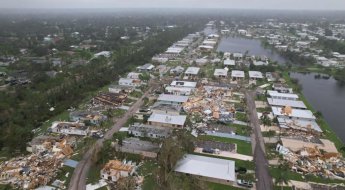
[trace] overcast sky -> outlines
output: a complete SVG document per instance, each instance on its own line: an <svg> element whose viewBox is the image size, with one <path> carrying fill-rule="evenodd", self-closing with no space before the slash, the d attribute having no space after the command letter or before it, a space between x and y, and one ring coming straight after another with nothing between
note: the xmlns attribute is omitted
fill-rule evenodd
<svg viewBox="0 0 345 190"><path fill-rule="evenodd" d="M162 8L160 7L169 8L223 8L246 9L290 9L326 10L345 10L345 0L0 0L0 8Z"/></svg>

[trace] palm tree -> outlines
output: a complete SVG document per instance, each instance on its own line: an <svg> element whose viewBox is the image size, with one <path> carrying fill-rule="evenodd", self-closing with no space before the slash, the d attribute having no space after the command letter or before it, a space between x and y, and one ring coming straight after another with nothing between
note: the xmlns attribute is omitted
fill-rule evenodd
<svg viewBox="0 0 345 190"><path fill-rule="evenodd" d="M283 184L288 185L289 181L289 179L287 178L289 170L289 164L286 162L282 160L280 160L280 165L278 166L279 172L276 177L275 179L275 183L276 185L280 185L281 187L282 190L283 188Z"/></svg>

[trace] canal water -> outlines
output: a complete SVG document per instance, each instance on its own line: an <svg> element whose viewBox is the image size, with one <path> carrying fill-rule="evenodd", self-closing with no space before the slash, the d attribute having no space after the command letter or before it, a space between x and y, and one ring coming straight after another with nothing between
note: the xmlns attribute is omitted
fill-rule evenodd
<svg viewBox="0 0 345 190"><path fill-rule="evenodd" d="M316 73L303 74L299 73L291 73L290 77L298 79L303 88L302 91L308 102L312 105L315 110L320 111L327 122L333 130L344 143L345 141L345 86L339 85L337 81L333 78L326 79L321 77L316 77ZM236 52L245 53L248 49L249 55L257 55L255 56L265 55L274 61L278 61L280 64L284 64L287 61L282 57L268 49L263 48L261 45L261 41L256 39L247 39L236 37L223 37L220 42L218 47L218 51L229 52Z"/></svg>
<svg viewBox="0 0 345 190"><path fill-rule="evenodd" d="M276 61L281 64L283 64L286 62L285 59L278 54L269 49L265 49L265 48L261 46L261 41L257 39L249 39L237 37L223 37L219 43L217 51L227 52L236 53L242 53L244 54L247 50L249 55L261 56L264 55L274 61Z"/></svg>
<svg viewBox="0 0 345 190"><path fill-rule="evenodd" d="M308 102L312 105L314 109L321 112L327 122L344 143L345 141L345 86L342 86L332 77L328 79L316 77L318 75L315 73L304 74L300 73L291 73L290 76L297 79L303 88L302 91Z"/></svg>

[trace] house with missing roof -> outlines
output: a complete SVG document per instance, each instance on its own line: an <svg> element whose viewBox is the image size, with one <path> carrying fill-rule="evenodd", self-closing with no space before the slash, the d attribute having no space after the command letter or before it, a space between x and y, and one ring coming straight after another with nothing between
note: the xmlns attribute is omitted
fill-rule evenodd
<svg viewBox="0 0 345 190"><path fill-rule="evenodd" d="M101 178L106 180L108 181L117 182L119 179L127 177L133 175L133 172L134 174L136 166L131 163L126 163L122 162L119 160L110 160L104 167L100 172L100 174Z"/></svg>
<svg viewBox="0 0 345 190"><path fill-rule="evenodd" d="M120 78L118 83L119 83L120 86L127 86L134 87L138 87L142 85L142 81L138 79L124 78Z"/></svg>
<svg viewBox="0 0 345 190"><path fill-rule="evenodd" d="M235 168L235 161L229 160L204 156L194 155L190 154L186 154L182 159L178 161L175 167L174 171L180 173L188 175L192 175L202 180L223 184L227 185L231 185L235 183L236 179Z"/></svg>
<svg viewBox="0 0 345 190"><path fill-rule="evenodd" d="M188 67L186 71L185 72L185 77L192 78L196 78L198 76L200 69L199 67Z"/></svg>
<svg viewBox="0 0 345 190"><path fill-rule="evenodd" d="M128 128L128 133L136 137L140 137L159 138L166 138L170 135L171 131L171 129L170 128L160 127L148 125L143 124L139 123L135 123Z"/></svg>
<svg viewBox="0 0 345 190"><path fill-rule="evenodd" d="M89 127L84 124L85 123L73 122L56 122L58 121L54 122L53 121L52 125L49 130L54 133L56 133L68 135L72 135L87 136L89 133Z"/></svg>

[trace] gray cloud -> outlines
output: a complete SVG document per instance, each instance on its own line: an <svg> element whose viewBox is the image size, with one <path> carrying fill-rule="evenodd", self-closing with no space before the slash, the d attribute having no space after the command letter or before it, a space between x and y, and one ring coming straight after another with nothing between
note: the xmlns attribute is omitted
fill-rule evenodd
<svg viewBox="0 0 345 190"><path fill-rule="evenodd" d="M0 8L162 8L160 7L169 8L223 8L246 9L289 9L328 10L345 10L345 0L0 0Z"/></svg>

